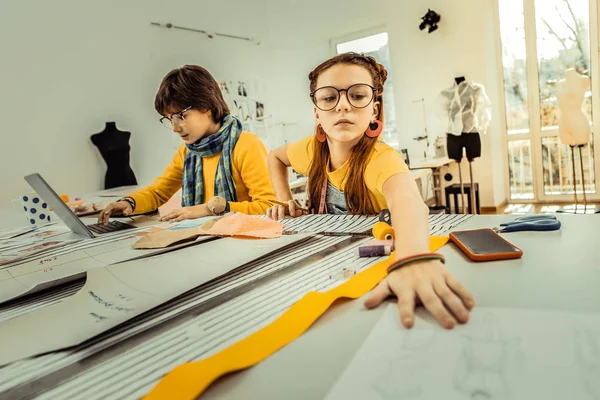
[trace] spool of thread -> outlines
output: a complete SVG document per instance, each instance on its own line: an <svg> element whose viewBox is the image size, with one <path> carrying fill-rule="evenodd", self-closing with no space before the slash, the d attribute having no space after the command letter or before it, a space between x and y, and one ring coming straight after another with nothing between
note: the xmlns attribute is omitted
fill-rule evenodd
<svg viewBox="0 0 600 400"><path fill-rule="evenodd" d="M377 257L390 255L392 250L391 246L381 245L377 245L373 246L365 246L359 247L359 257Z"/></svg>
<svg viewBox="0 0 600 400"><path fill-rule="evenodd" d="M382 240L393 240L394 238L394 232L392 227L388 224L384 222L377 222L374 226L372 232L375 239Z"/></svg>

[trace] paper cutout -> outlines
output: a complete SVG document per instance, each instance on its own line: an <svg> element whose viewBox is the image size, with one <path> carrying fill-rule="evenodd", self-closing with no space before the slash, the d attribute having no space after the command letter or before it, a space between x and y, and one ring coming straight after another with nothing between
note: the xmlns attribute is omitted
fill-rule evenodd
<svg viewBox="0 0 600 400"><path fill-rule="evenodd" d="M164 248L173 244L188 240L192 240L202 235L240 237L269 239L270 238L277 238L282 236L283 226L281 222L265 219L253 217L242 213L231 213L219 218L215 218L204 223L203 226L184 229L170 230L147 234L132 246L138 249Z"/></svg>
<svg viewBox="0 0 600 400"><path fill-rule="evenodd" d="M173 399L195 399L214 381L221 376L228 373L248 368L263 360L301 335L339 298L357 299L367 293L379 283L387 274L387 267L396 255L392 254L390 258L367 269L354 276L344 283L326 292L309 292L276 320L271 324L213 356L196 362L183 364L177 367L164 377L158 384L144 399L151 400L168 398ZM448 237L430 237L430 251L437 251L448 242Z"/></svg>
<svg viewBox="0 0 600 400"><path fill-rule="evenodd" d="M214 241L207 245L192 246L184 252L174 252L89 270L86 283L79 292L61 302L6 321L1 324L2 338L0 342L0 366L20 359L76 345L120 324L191 289L228 272L244 264L305 238L310 235L292 235L266 241L242 240L229 237Z"/></svg>
<svg viewBox="0 0 600 400"><path fill-rule="evenodd" d="M202 233L207 234L221 236L237 236L261 238L277 238L282 236L283 226L281 222L253 217L242 213L230 213L214 222L213 226L202 226Z"/></svg>
<svg viewBox="0 0 600 400"><path fill-rule="evenodd" d="M186 228L188 229L166 230L159 232L150 233L142 237L132 245L132 248L137 249L155 249L164 248L177 243L194 240L201 235L200 228Z"/></svg>

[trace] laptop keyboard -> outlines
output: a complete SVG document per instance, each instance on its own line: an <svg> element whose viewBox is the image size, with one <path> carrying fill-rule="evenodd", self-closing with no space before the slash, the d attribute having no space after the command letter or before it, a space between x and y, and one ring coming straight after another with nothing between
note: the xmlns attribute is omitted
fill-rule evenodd
<svg viewBox="0 0 600 400"><path fill-rule="evenodd" d="M101 224L97 224L87 225L88 228L93 232L97 234L102 234L114 232L123 230L136 228L135 226L125 223L118 221L110 221L108 226Z"/></svg>

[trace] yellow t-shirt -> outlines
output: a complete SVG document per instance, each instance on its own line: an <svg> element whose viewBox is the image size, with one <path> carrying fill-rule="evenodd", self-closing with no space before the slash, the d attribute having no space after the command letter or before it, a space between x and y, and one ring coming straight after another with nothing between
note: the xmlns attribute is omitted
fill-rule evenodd
<svg viewBox="0 0 600 400"><path fill-rule="evenodd" d="M371 156L366 167L364 175L365 182L369 192L371 202L377 213L388 207L383 192L383 186L387 179L394 175L404 173L410 173L410 170L403 160L400 154L391 147L379 140L375 145ZM308 175L308 170L313 156L314 134L301 140L288 145L287 150L287 155L294 170L299 173L304 175ZM339 191L344 192L349 164L349 159L341 167L334 171L330 171L329 164L327 168L328 181Z"/></svg>
<svg viewBox="0 0 600 400"><path fill-rule="evenodd" d="M239 212L247 214L264 214L267 208L272 205L270 201L276 199L270 180L266 161L267 151L260 139L254 134L244 131L240 135L232 153L233 178L237 194L237 202L229 202L231 211ZM185 157L188 151L187 147L182 143L175 154L170 164L158 178L150 185L130 195L136 202L135 214L143 213L155 210L170 199L182 186L182 174ZM205 199L207 200L214 196L214 183L221 152L210 156L202 158Z"/></svg>

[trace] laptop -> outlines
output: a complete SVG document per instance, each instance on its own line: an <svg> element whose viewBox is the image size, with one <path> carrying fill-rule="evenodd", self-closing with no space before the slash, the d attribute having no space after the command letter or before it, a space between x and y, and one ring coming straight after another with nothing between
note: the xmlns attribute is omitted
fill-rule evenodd
<svg viewBox="0 0 600 400"><path fill-rule="evenodd" d="M61 221L73 232L87 238L94 238L104 234L115 232L123 230L137 228L133 225L117 221L111 221L108 226L100 224L85 225L79 218L57 194L45 180L37 173L25 176L26 181L34 190L53 210Z"/></svg>

